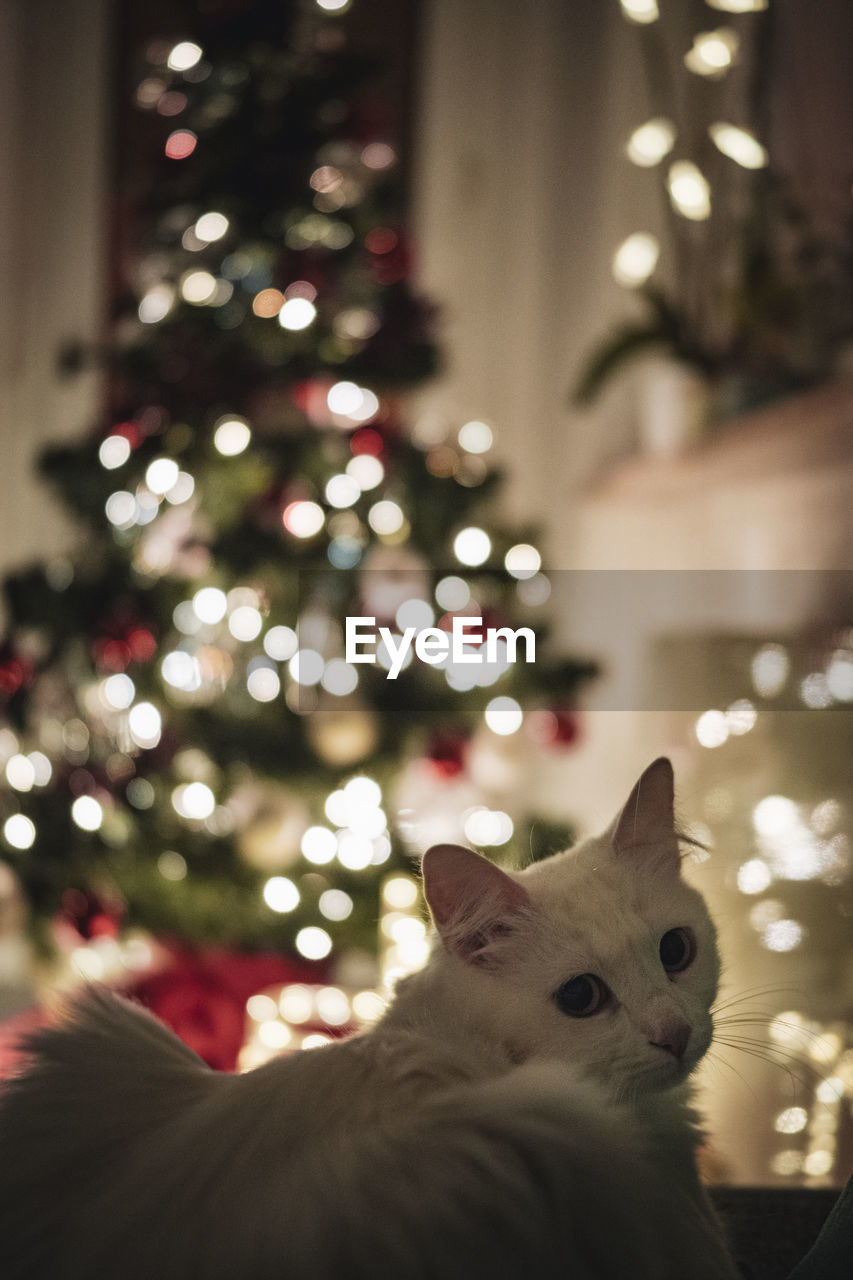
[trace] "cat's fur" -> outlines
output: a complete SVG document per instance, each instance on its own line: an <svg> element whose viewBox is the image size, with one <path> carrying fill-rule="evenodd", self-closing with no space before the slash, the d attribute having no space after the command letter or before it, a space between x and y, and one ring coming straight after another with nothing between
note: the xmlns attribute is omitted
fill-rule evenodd
<svg viewBox="0 0 853 1280"><path fill-rule="evenodd" d="M684 1081L709 1044L719 967L713 927L700 895L681 880L668 760L647 769L618 819L604 835L511 876L467 850L445 845L426 854L423 879L439 935L427 968L402 982L388 1015L367 1035L272 1062L241 1076L216 1075L151 1016L114 996L94 991L77 1003L66 1026L36 1035L29 1070L7 1088L0 1110L0 1273L8 1280L78 1280L114 1276L129 1280L497 1280L732 1280L736 1275L698 1181L694 1156L697 1133ZM614 1002L590 1017L570 1017L558 1008L552 995L568 978L599 974L613 991ZM662 933L679 926L692 929L699 949L683 973L667 975L657 954Z"/></svg>

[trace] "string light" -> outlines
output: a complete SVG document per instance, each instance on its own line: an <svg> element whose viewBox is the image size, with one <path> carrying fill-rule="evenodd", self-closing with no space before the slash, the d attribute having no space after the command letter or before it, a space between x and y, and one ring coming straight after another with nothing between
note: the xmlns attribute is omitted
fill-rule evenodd
<svg viewBox="0 0 853 1280"><path fill-rule="evenodd" d="M35 841L36 835L35 825L30 818L22 814L13 814L5 822L3 828L3 834L6 841L11 847L21 851L31 848Z"/></svg>
<svg viewBox="0 0 853 1280"><path fill-rule="evenodd" d="M729 736L729 727L726 714L721 711L713 709L705 712L698 718L695 727L695 732L697 740L701 746L711 749L716 748L724 744Z"/></svg>
<svg viewBox="0 0 853 1280"><path fill-rule="evenodd" d="M176 650L164 655L161 664L161 674L165 682L174 688L187 692L194 692L201 687L202 679L200 666L196 658L183 650Z"/></svg>
<svg viewBox="0 0 853 1280"><path fill-rule="evenodd" d="M332 476L328 481L325 488L325 496L328 503L338 509L344 509L353 505L361 495L361 488L351 474L338 473Z"/></svg>
<svg viewBox="0 0 853 1280"><path fill-rule="evenodd" d="M171 882L179 882L187 877L187 864L182 855L175 851L169 850L163 852L158 859L158 870L163 877Z"/></svg>
<svg viewBox="0 0 853 1280"><path fill-rule="evenodd" d="M473 420L464 424L460 429L458 435L458 442L461 448L467 452L475 455L485 453L493 446L493 434L491 428L484 422L477 420Z"/></svg>
<svg viewBox="0 0 853 1280"><path fill-rule="evenodd" d="M172 132L166 140L165 153L168 158L177 160L186 158L193 153L197 144L197 135L189 130L181 129Z"/></svg>
<svg viewBox="0 0 853 1280"><path fill-rule="evenodd" d="M726 726L730 735L737 736L742 736L751 731L757 722L757 712L753 704L747 699L740 699L729 706L725 713Z"/></svg>
<svg viewBox="0 0 853 1280"><path fill-rule="evenodd" d="M171 310L175 300L175 290L168 284L159 284L147 290L139 302L137 312L139 320L146 324L156 324L163 320Z"/></svg>
<svg viewBox="0 0 853 1280"><path fill-rule="evenodd" d="M282 989L279 997L278 1006L281 1016L286 1022L298 1025L305 1024L313 1019L315 1009L313 992L310 987L300 984L289 984Z"/></svg>
<svg viewBox="0 0 853 1280"><path fill-rule="evenodd" d="M541 557L536 548L529 544L523 543L512 546L506 554L504 562L507 572L513 577L520 580L532 577L538 572L541 566Z"/></svg>
<svg viewBox="0 0 853 1280"><path fill-rule="evenodd" d="M142 749L150 749L156 746L160 741L162 728L161 714L151 702L141 702L131 708L128 715L128 728L133 742Z"/></svg>
<svg viewBox="0 0 853 1280"><path fill-rule="evenodd" d="M735 13L759 12L767 9L769 0L705 0L709 7L719 11Z"/></svg>
<svg viewBox="0 0 853 1280"><path fill-rule="evenodd" d="M648 24L658 19L659 15L657 0L620 0L621 5L624 16L633 22L640 24Z"/></svg>
<svg viewBox="0 0 853 1280"><path fill-rule="evenodd" d="M435 589L435 598L440 607L450 612L456 612L466 607L471 597L470 589L467 583L458 576L451 575L440 580Z"/></svg>
<svg viewBox="0 0 853 1280"><path fill-rule="evenodd" d="M719 151L743 167L752 170L766 167L768 160L768 152L749 130L722 123L714 123L709 126L709 135Z"/></svg>
<svg viewBox="0 0 853 1280"><path fill-rule="evenodd" d="M273 659L279 661L288 661L294 654L298 646L298 640L296 632L292 628L285 626L274 626L264 635L263 645L265 652Z"/></svg>
<svg viewBox="0 0 853 1280"><path fill-rule="evenodd" d="M514 825L509 815L502 811L493 811L483 807L477 807L469 813L464 822L463 828L466 839L473 845L478 847L499 846L507 843L513 837Z"/></svg>
<svg viewBox="0 0 853 1280"><path fill-rule="evenodd" d="M194 270L184 274L180 281L180 292L184 300L192 305L198 306L207 304L214 298L217 288L217 282L215 278L210 272L203 270Z"/></svg>
<svg viewBox="0 0 853 1280"><path fill-rule="evenodd" d="M237 456L246 450L251 440L251 429L245 419L230 415L218 420L214 428L213 442L216 449L222 456L229 457Z"/></svg>
<svg viewBox="0 0 853 1280"><path fill-rule="evenodd" d="M541 606L547 601L551 593L551 583L545 574L539 573L530 578L519 582L517 589L518 597L521 603L530 608Z"/></svg>
<svg viewBox="0 0 853 1280"><path fill-rule="evenodd" d="M332 939L324 929L314 926L309 926L302 929L297 933L295 943L297 951L305 958L311 960L320 960L329 955L332 949Z"/></svg>
<svg viewBox="0 0 853 1280"><path fill-rule="evenodd" d="M737 873L737 886L741 893L751 895L764 892L769 886L772 881L772 874L767 863L761 859L751 859L739 867Z"/></svg>
<svg viewBox="0 0 853 1280"><path fill-rule="evenodd" d="M277 1052L291 1044L292 1036L288 1028L282 1023L278 1021L265 1021L258 1027L258 1037L266 1047Z"/></svg>
<svg viewBox="0 0 853 1280"><path fill-rule="evenodd" d="M321 680L322 687L333 696L346 696L353 692L358 684L358 674L356 668L351 664L341 659L333 659L326 665Z"/></svg>
<svg viewBox="0 0 853 1280"><path fill-rule="evenodd" d="M151 462L145 472L145 483L154 495L162 496L172 488L177 480L179 473L179 466L172 458L160 457Z"/></svg>
<svg viewBox="0 0 853 1280"><path fill-rule="evenodd" d="M205 587L196 592L192 599L192 606L197 616L201 622L211 625L216 624L224 618L227 610L227 598L224 592L218 588L212 587Z"/></svg>
<svg viewBox="0 0 853 1280"><path fill-rule="evenodd" d="M842 650L834 654L826 670L826 681L828 689L833 698L845 702L853 701L853 653L847 650Z"/></svg>
<svg viewBox="0 0 853 1280"><path fill-rule="evenodd" d="M267 880L263 889L264 900L271 909L279 913L288 913L292 911L299 905L300 895L296 885L290 879L280 876L274 876Z"/></svg>
<svg viewBox="0 0 853 1280"><path fill-rule="evenodd" d="M651 167L657 164L668 155L674 145L676 134L675 127L671 121L663 117L656 117L635 129L629 138L626 148L629 159L635 164L641 167Z"/></svg>
<svg viewBox="0 0 853 1280"><path fill-rule="evenodd" d="M432 627L435 621L435 615L434 611L427 601L419 598L412 598L403 602L396 611L395 622L402 633L407 627L413 627L418 631Z"/></svg>
<svg viewBox="0 0 853 1280"><path fill-rule="evenodd" d="M482 529L477 527L468 527L459 532L454 539L453 548L456 558L463 564L470 567L475 567L485 563L491 552L491 541L488 534Z"/></svg>
<svg viewBox="0 0 853 1280"><path fill-rule="evenodd" d="M195 489L195 482L193 476L184 471L179 471L175 484L165 494L166 502L172 505L178 505L187 501L192 497Z"/></svg>
<svg viewBox="0 0 853 1280"><path fill-rule="evenodd" d="M373 847L370 839L348 830L343 832L338 836L337 853L337 858L341 865L350 870L356 871L363 870L371 864L373 857Z"/></svg>
<svg viewBox="0 0 853 1280"><path fill-rule="evenodd" d="M347 463L346 474L352 478L362 491L368 491L376 487L382 482L385 472L382 462L376 457L370 454L364 453L354 457Z"/></svg>
<svg viewBox="0 0 853 1280"><path fill-rule="evenodd" d="M801 1132L806 1126L808 1119L808 1114L802 1106L793 1106L785 1109L778 1114L774 1122L774 1127L778 1133L790 1134Z"/></svg>
<svg viewBox="0 0 853 1280"><path fill-rule="evenodd" d="M780 952L787 952L795 949L802 943L805 933L803 926L797 921L789 919L784 919L769 923L762 934L761 940L763 945L769 950Z"/></svg>
<svg viewBox="0 0 853 1280"><path fill-rule="evenodd" d="M119 490L110 495L105 504L105 512L109 521L117 528L122 530L130 527L135 523L137 508L136 496L125 490Z"/></svg>
<svg viewBox="0 0 853 1280"><path fill-rule="evenodd" d="M204 783L198 781L178 786L173 790L171 800L175 811L182 817L193 820L203 820L212 814L216 806L215 796L211 789Z"/></svg>
<svg viewBox="0 0 853 1280"><path fill-rule="evenodd" d="M312 826L307 829L303 835L301 843L301 851L306 860L315 865L324 865L334 860L337 852L337 839L333 831L328 828L320 826Z"/></svg>
<svg viewBox="0 0 853 1280"><path fill-rule="evenodd" d="M200 216L196 222L193 229L196 236L203 242L210 243L220 240L225 236L230 226L229 219L224 215L218 212L211 211Z"/></svg>
<svg viewBox="0 0 853 1280"><path fill-rule="evenodd" d="M270 702L278 697L281 687L281 682L277 671L268 666L257 666L247 674L247 689L251 697L256 701L263 703Z"/></svg>
<svg viewBox="0 0 853 1280"><path fill-rule="evenodd" d="M167 65L170 70L181 72L186 71L196 66L202 57L202 48L197 44L191 41L181 41L172 48L167 59Z"/></svg>
<svg viewBox="0 0 853 1280"><path fill-rule="evenodd" d="M617 282L625 287L636 288L643 284L652 274L656 268L660 252L660 244L656 237L648 233L638 232L630 235L618 246L612 261L612 273Z"/></svg>
<svg viewBox="0 0 853 1280"><path fill-rule="evenodd" d="M330 889L323 892L318 901L318 907L322 915L327 919L334 922L339 922L348 918L352 913L354 905L352 898L342 890Z"/></svg>
<svg viewBox="0 0 853 1280"><path fill-rule="evenodd" d="M118 434L111 434L104 439L99 448L99 460L102 466L108 470L117 469L126 463L131 453L131 445L126 436Z"/></svg>
<svg viewBox="0 0 853 1280"><path fill-rule="evenodd" d="M695 36L693 45L684 58L685 66L693 73L707 77L717 77L725 73L736 58L739 46L739 38L732 28L720 28L714 31L700 33Z"/></svg>
<svg viewBox="0 0 853 1280"><path fill-rule="evenodd" d="M396 502L385 498L373 505L368 512L368 522L371 528L378 534L382 536L390 536L400 531L404 526L405 518L402 510Z"/></svg>
<svg viewBox="0 0 853 1280"><path fill-rule="evenodd" d="M751 674L754 687L757 693L764 697L775 697L785 687L790 671L790 663L787 652L783 646L778 644L767 644L757 651L751 662Z"/></svg>
<svg viewBox="0 0 853 1280"><path fill-rule="evenodd" d="M88 832L95 832L101 827L103 820L103 808L96 798L88 795L83 795L76 798L71 807L71 817L75 824L81 829Z"/></svg>
<svg viewBox="0 0 853 1280"><path fill-rule="evenodd" d="M389 991L400 978L421 968L426 960L429 950L425 925L420 915L418 886L412 877L396 874L384 880L381 891L380 938L381 949L380 964L383 989Z"/></svg>
<svg viewBox="0 0 853 1280"><path fill-rule="evenodd" d="M51 763L48 757L43 753L39 751L29 753L28 758L33 768L34 774L34 785L42 787L47 785L50 781L53 771Z"/></svg>
<svg viewBox="0 0 853 1280"><path fill-rule="evenodd" d="M278 320L281 327L291 331L300 331L306 329L316 317L317 311L312 302L305 298L299 297L294 297L286 300L278 313Z"/></svg>
<svg viewBox="0 0 853 1280"><path fill-rule="evenodd" d="M320 506L313 501L299 500L286 505L282 517L284 526L293 536L303 539L312 537L321 529L325 521L325 514Z"/></svg>
<svg viewBox="0 0 853 1280"><path fill-rule="evenodd" d="M242 605L234 609L228 620L228 629L234 638L242 642L249 642L258 636L263 626L263 619L259 610L251 605Z"/></svg>
<svg viewBox="0 0 853 1280"><path fill-rule="evenodd" d="M523 722L523 712L521 707L515 699L507 696L493 698L488 704L485 711L485 720L488 727L496 734L502 736L508 736L515 733L521 726Z"/></svg>
<svg viewBox="0 0 853 1280"><path fill-rule="evenodd" d="M29 792L35 784L36 778L36 772L32 761L25 755L20 752L10 757L6 764L5 773L6 779L10 787L19 792L24 793Z"/></svg>
<svg viewBox="0 0 853 1280"><path fill-rule="evenodd" d="M669 166L668 183L671 201L675 209L684 216L692 220L706 220L711 214L710 188L704 176L694 163L682 159Z"/></svg>
<svg viewBox="0 0 853 1280"><path fill-rule="evenodd" d="M305 648L297 651L290 660L288 664L288 672L292 680L300 685L310 687L319 683L324 673L325 663L321 654L315 650Z"/></svg>
<svg viewBox="0 0 853 1280"><path fill-rule="evenodd" d="M334 384L327 393L327 404L330 411L337 416L345 418L353 422L365 422L375 416L379 409L379 401L375 393L352 382L344 380Z"/></svg>

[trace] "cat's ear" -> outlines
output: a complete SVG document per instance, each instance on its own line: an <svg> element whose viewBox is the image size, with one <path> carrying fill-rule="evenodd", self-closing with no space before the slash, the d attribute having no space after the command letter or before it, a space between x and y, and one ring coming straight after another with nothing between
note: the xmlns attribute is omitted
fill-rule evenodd
<svg viewBox="0 0 853 1280"><path fill-rule="evenodd" d="M438 932L446 949L470 963L488 967L491 961L490 944L509 931L530 908L530 899L524 887L491 862L469 849L454 845L437 845L427 850L422 863L424 892Z"/></svg>
<svg viewBox="0 0 853 1280"><path fill-rule="evenodd" d="M674 782L672 766L668 758L662 757L654 761L643 773L635 785L624 807L614 823L612 837L612 846L617 855L629 854L642 848L654 848L677 852L674 811Z"/></svg>

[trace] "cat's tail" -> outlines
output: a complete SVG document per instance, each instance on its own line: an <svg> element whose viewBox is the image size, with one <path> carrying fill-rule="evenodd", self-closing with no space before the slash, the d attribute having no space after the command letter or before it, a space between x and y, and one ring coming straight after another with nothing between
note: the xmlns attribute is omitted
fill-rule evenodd
<svg viewBox="0 0 853 1280"><path fill-rule="evenodd" d="M0 1086L0 1273L8 1280L46 1274L43 1259L56 1256L57 1239L66 1235L77 1205L82 1205L108 1181L118 1153L134 1143L147 1144L197 1101L207 1096L220 1079L186 1046L140 1006L93 987L67 1005L58 1025L37 1031L25 1040L23 1072Z"/></svg>

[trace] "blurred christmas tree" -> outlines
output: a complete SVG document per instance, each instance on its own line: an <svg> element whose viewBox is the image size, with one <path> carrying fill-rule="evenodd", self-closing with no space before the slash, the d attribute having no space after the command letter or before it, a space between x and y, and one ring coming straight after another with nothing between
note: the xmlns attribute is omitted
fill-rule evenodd
<svg viewBox="0 0 853 1280"><path fill-rule="evenodd" d="M351 52L343 3L272 0L200 0L186 5L170 38L148 42L134 90L143 123L121 264L127 287L114 319L109 411L91 439L46 455L43 468L88 532L82 554L16 575L5 584L9 627L0 655L0 825L5 858L23 881L42 939L82 950L94 939L127 939L134 929L185 941L280 949L319 961L375 946L380 882L434 834L454 835L524 860L558 847L568 833L540 823L508 799L506 742L529 754L570 745L576 732L572 698L590 667L538 653L536 665L512 664L504 642L486 666L413 662L392 682L381 665L355 665L345 658L344 617L369 616L398 633L407 626L449 628L456 614L496 627L538 623L549 588L534 547L494 519L489 427L419 421L404 431L402 391L435 369L429 310L412 290L398 158L363 58ZM418 820L442 790L455 798L431 828Z"/></svg>

